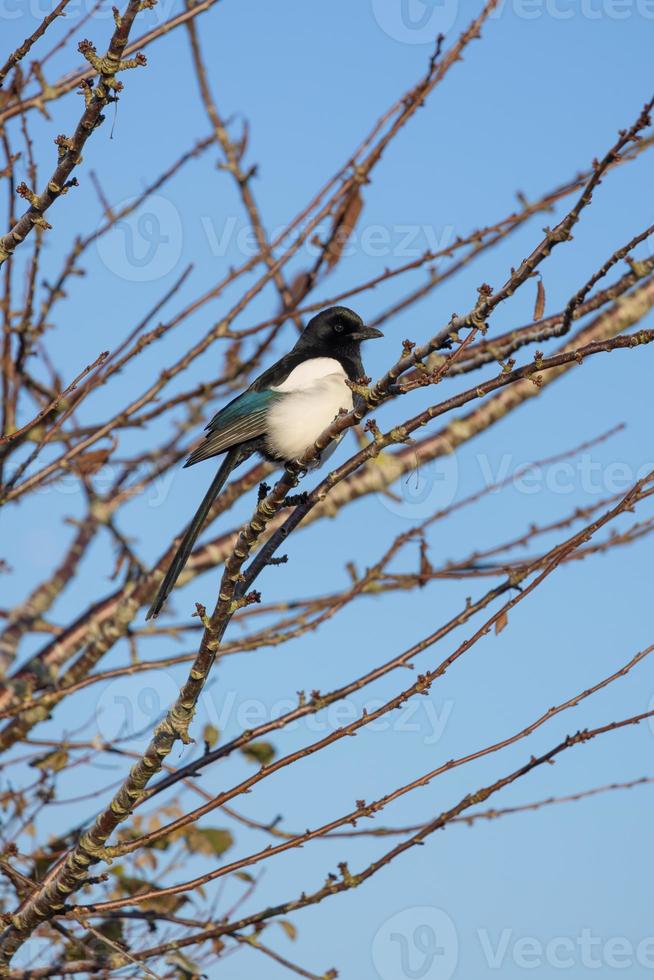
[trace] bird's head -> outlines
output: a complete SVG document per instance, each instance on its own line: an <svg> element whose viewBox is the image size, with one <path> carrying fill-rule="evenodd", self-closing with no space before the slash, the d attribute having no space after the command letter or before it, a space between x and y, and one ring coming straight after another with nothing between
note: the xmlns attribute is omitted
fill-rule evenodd
<svg viewBox="0 0 654 980"><path fill-rule="evenodd" d="M342 306L336 306L325 309L311 319L301 337L302 345L310 346L327 353L331 350L335 352L359 347L360 343L365 340L382 337L381 331L373 327L366 326L359 315L350 309Z"/></svg>

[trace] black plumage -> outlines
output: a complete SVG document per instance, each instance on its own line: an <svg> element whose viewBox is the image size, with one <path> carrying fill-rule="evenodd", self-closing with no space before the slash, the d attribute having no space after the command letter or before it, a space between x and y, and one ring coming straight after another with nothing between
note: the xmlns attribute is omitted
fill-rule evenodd
<svg viewBox="0 0 654 980"><path fill-rule="evenodd" d="M333 401L352 397L343 380L358 381L364 374L360 351L361 341L382 335L377 329L366 326L355 312L344 307L332 307L321 312L311 320L291 351L262 373L249 387L220 410L208 424L205 439L188 458L185 467L224 453L225 458L187 529L147 615L148 620L158 615L184 566L213 503L233 470L256 452L276 462L284 462L294 458L283 451L285 443L298 445L300 455L310 446L336 415L340 406ZM288 401L294 395L299 396L297 421L292 417L296 401ZM293 440L291 431L296 423L300 431ZM308 440L302 449L304 430ZM297 376L299 387L290 384ZM285 428L291 437L285 440ZM338 394L342 383L343 395Z"/></svg>

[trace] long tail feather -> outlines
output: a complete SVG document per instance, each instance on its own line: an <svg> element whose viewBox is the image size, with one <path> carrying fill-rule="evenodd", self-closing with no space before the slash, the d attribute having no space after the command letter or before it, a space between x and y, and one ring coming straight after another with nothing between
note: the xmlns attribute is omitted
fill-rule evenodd
<svg viewBox="0 0 654 980"><path fill-rule="evenodd" d="M210 509L214 501L219 494L233 469L248 456L251 452L244 452L242 447L234 447L226 455L219 469L183 537L161 584L156 597L149 609L146 619L156 618L163 607L186 563Z"/></svg>

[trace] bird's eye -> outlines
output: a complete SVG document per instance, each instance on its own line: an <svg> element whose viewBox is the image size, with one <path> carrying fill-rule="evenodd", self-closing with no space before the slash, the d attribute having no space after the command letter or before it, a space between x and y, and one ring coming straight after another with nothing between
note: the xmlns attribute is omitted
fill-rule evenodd
<svg viewBox="0 0 654 980"><path fill-rule="evenodd" d="M337 322L334 326L334 331L338 333L342 333L344 329L342 322Z"/></svg>

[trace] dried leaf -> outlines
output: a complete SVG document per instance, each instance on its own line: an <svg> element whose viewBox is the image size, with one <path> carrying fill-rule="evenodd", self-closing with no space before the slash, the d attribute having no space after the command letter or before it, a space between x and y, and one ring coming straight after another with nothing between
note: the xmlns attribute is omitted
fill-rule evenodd
<svg viewBox="0 0 654 980"><path fill-rule="evenodd" d="M310 290L312 283L312 277L308 271L302 271L295 276L289 287L289 291L292 308L298 306Z"/></svg>
<svg viewBox="0 0 654 980"><path fill-rule="evenodd" d="M241 749L242 754L251 761L258 762L261 766L265 766L274 758L276 751L270 742L260 741L249 744Z"/></svg>
<svg viewBox="0 0 654 980"><path fill-rule="evenodd" d="M536 321L542 319L544 312L546 299L544 286L541 278L538 278L537 283L537 292L533 318Z"/></svg>
<svg viewBox="0 0 654 980"><path fill-rule="evenodd" d="M70 468L79 475L91 475L99 470L105 463L109 457L110 453L110 449L104 449L81 454L70 463Z"/></svg>
<svg viewBox="0 0 654 980"><path fill-rule="evenodd" d="M155 895L140 904L141 909L172 914L187 901L187 897L183 895L173 895L168 894L160 896ZM128 895L132 896L152 891L159 891L158 887L150 882L136 877L120 874L115 875L123 892Z"/></svg>
<svg viewBox="0 0 654 980"><path fill-rule="evenodd" d="M186 956L178 950L177 950L166 957L166 963L175 968L176 975L183 980L196 980L203 976L202 970Z"/></svg>
<svg viewBox="0 0 654 980"><path fill-rule="evenodd" d="M203 741L211 748L218 742L220 733L218 729L213 724L207 724L203 727L202 736Z"/></svg>
<svg viewBox="0 0 654 980"><path fill-rule="evenodd" d="M233 845L233 837L230 831L224 829L212 828L197 828L193 827L186 835L187 846L191 852L219 856L228 850Z"/></svg>
<svg viewBox="0 0 654 980"><path fill-rule="evenodd" d="M67 765L69 757L68 752L64 749L60 748L52 751L32 761L30 766L53 772L58 772Z"/></svg>
<svg viewBox="0 0 654 980"><path fill-rule="evenodd" d="M295 926L289 920L285 920L281 919L283 920L278 920L279 925L280 925L290 940L295 941L297 937L297 930Z"/></svg>
<svg viewBox="0 0 654 980"><path fill-rule="evenodd" d="M88 955L84 942L79 938L64 944L64 960L68 962L73 961L77 961L83 959Z"/></svg>
<svg viewBox="0 0 654 980"><path fill-rule="evenodd" d="M254 878L251 874L242 871L234 872L234 877L238 879L247 883L252 883L256 880Z"/></svg>
<svg viewBox="0 0 654 980"><path fill-rule="evenodd" d="M355 191L348 197L335 216L333 226L325 250L325 259L328 269L333 268L338 262L360 216L363 206L363 199L359 186Z"/></svg>
<svg viewBox="0 0 654 980"><path fill-rule="evenodd" d="M497 636L503 629L507 626L508 622L508 613L504 610L495 623L495 632Z"/></svg>
<svg viewBox="0 0 654 980"><path fill-rule="evenodd" d="M247 119L243 119L243 129L241 137L238 144L238 149L237 149L239 161L243 158L247 150L249 141L249 124Z"/></svg>

